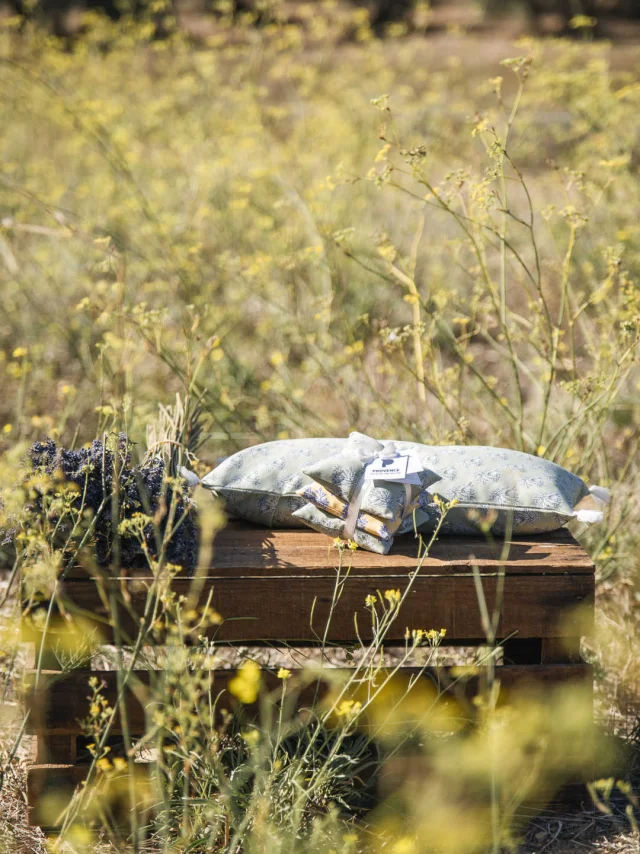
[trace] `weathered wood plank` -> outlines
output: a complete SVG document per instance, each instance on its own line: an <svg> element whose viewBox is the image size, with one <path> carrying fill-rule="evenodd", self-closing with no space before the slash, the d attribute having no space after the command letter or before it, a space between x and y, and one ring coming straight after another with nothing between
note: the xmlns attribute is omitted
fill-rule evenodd
<svg viewBox="0 0 640 854"><path fill-rule="evenodd" d="M34 765L27 767L27 806L28 822L30 826L37 826L50 831L59 831L62 823L62 819L76 789L88 777L89 764L79 765L56 763ZM125 776L121 775L119 780L112 781L108 786L109 796L105 797L104 787L99 795L108 806L108 811L112 818L125 830L129 829L130 813L126 786L120 785ZM154 766L149 763L137 763L135 768L139 770L142 781ZM84 812L80 818L84 822L95 823L97 818L95 809L88 815Z"/></svg>
<svg viewBox="0 0 640 854"><path fill-rule="evenodd" d="M35 687L35 670L26 674L25 703L30 712L27 725L28 732L36 734L43 732L57 736L82 734L81 722L89 713L89 678L94 675L104 683L103 694L113 708L117 700L117 672L79 670L62 674L51 671L41 673L37 691ZM532 683L544 690L547 686L577 682L590 684L593 680L592 667L584 663L569 665L509 665L496 667L496 679L500 682L503 701L515 686ZM153 689L163 678L162 671L135 671L132 681L133 691L127 691L127 709L129 729L134 734L140 735L145 731L146 719L158 708ZM468 700L478 693L481 679L485 678L486 668L480 667L459 669L444 666L428 668L423 676L455 698ZM226 669L211 671L211 683L214 695L220 695L221 708L236 709L237 701L227 691L228 681L235 676L235 671ZM301 707L313 702L318 680L314 680L300 691L298 701ZM263 670L263 679L267 690L277 690L278 697L282 685L273 670ZM421 670L414 667L402 667L400 671L400 679L409 680L418 676ZM332 676L348 677L349 669L336 668L329 671ZM123 728L117 716L111 733L120 734ZM319 695L327 691L326 682ZM295 678L290 685L295 686Z"/></svg>
<svg viewBox="0 0 640 854"><path fill-rule="evenodd" d="M287 578L302 575L318 576L324 574L333 574L338 563L338 556L330 538L310 530L272 530L246 524L232 523L215 537L213 567L208 572L209 577L266 576ZM454 575L471 572L474 564L484 573L497 572L502 565L506 574L548 574L580 573L593 574L595 566L584 550L565 528L550 534L518 538L511 541L508 557L502 562L503 541L490 541L481 537L441 537L434 545L421 570L422 575ZM349 564L353 575L406 575L416 567L418 541L411 535L396 538L392 553L385 556L362 550L348 553L344 562ZM82 569L71 572L68 577L86 577Z"/></svg>
<svg viewBox="0 0 640 854"><path fill-rule="evenodd" d="M70 730L63 734L51 731L45 726L35 727L35 721L40 719L42 710L30 705L30 709L34 722L33 733L38 732L35 748L35 759L34 764L71 764L75 762L77 757L77 745L75 736ZM74 732L80 732L79 726Z"/></svg>
<svg viewBox="0 0 640 854"><path fill-rule="evenodd" d="M204 586L204 595L211 591L213 605L224 618L224 623L207 631L208 636L223 642L287 642L291 644L317 642L322 635L329 616L335 585L335 578L313 576L282 578L265 576L258 578L234 578L207 580ZM501 615L497 633L500 638L515 634L521 637L566 637L587 634L591 628L572 611L578 606L593 609L594 576L586 575L550 575L543 580L536 576L509 576L505 577ZM419 577L415 581L387 637L387 642L402 641L406 628L445 628L449 638L471 638L481 642L484 634L474 579L469 576ZM103 592L111 590L128 605L119 609L119 624L126 637L135 638L151 584L140 579L122 579L105 582L101 593L97 583L90 579L65 582L60 599L68 613L76 613L100 626L105 642L109 642L113 634ZM340 600L332 615L328 635L333 643L356 642L358 637L353 617L357 614L360 637L368 641L372 636L371 620L364 603L367 593L382 593L391 588L403 590L406 579L387 574L369 578L351 576L345 581ZM483 578L484 595L491 610L495 605L497 578ZM179 594L188 594L191 583L185 579L176 579L171 587ZM23 625L23 639L28 640L34 637L26 621Z"/></svg>
<svg viewBox="0 0 640 854"><path fill-rule="evenodd" d="M29 826L38 826L44 829L54 829L60 824L57 820L68 804L77 786L87 777L88 766L77 766L70 764L39 764L27 767L27 798L28 820Z"/></svg>

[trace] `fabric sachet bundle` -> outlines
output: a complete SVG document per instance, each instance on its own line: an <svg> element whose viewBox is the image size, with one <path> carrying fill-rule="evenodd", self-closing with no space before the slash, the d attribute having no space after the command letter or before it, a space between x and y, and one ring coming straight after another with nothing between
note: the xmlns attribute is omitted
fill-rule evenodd
<svg viewBox="0 0 640 854"><path fill-rule="evenodd" d="M419 495L410 501L404 514L398 514L394 520L383 519L361 510L358 513L354 531L348 536L345 527L349 509L349 504L331 493L323 485L315 484L301 488L297 494L309 501L293 514L315 530L345 539L352 539L361 547L384 554L387 554L393 543L394 535L406 517L422 506Z"/></svg>
<svg viewBox="0 0 640 854"><path fill-rule="evenodd" d="M305 467L303 473L314 481L297 490L297 494L309 501L292 515L318 531L354 541L363 548L385 554L390 550L395 533L406 519L418 508L427 488L440 480L438 475L424 468L417 457L399 453L394 443L382 443L358 433L352 433L342 452Z"/></svg>

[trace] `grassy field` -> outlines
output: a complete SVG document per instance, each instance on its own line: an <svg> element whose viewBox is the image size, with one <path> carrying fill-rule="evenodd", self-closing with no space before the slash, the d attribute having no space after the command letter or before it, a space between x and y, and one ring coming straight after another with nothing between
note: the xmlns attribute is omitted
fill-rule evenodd
<svg viewBox="0 0 640 854"><path fill-rule="evenodd" d="M44 524L23 518L25 494L22 460L30 444L48 435L67 448L119 430L129 434L140 454L176 420L176 398L199 411L199 440L192 466L203 473L223 454L274 438L345 435L353 428L381 438L509 446L547 457L614 493L604 524L577 533L597 562L598 631L584 649L596 666L599 717L607 732L633 740L640 698L638 456L640 300L640 49L584 40L499 42L455 31L433 38L392 28L386 39L374 38L362 9L345 22L326 2L295 23L274 20L260 28L223 18L198 47L168 23L169 37L153 41L151 24L125 22L115 27L96 18L70 48L33 26L0 20L0 474L2 529L23 526L19 562L25 574L56 576L63 553ZM283 775L279 736L247 761L263 787L227 793L233 808L208 812L196 804L166 814L154 831L157 851L223 851L220 830L231 814L231 842L246 851L494 852L517 843L519 830L509 815L488 840L480 830L486 817L450 796L446 775L440 791L406 793L402 827L386 812L364 829L328 805L341 798L321 760ZM588 841L604 827L610 835L602 850L635 851L633 809L619 818L601 813L539 825L526 851L569 850L569 838ZM20 765L14 758L15 719L0 735L4 776L6 850L42 850L43 841L20 830ZM12 700L22 662L12 639L11 588L5 597L4 700ZM358 708L342 709L341 738L358 742ZM96 840L72 827L66 843L69 851L95 850ZM218 735L192 732L193 743L218 755ZM500 751L520 749L524 733L513 725ZM570 730L571 708L557 709L558 738ZM220 768L212 761L205 785L220 785ZM292 796L301 779L309 781L306 801ZM296 808L268 813L278 798ZM523 771L517 764L505 772L506 785ZM489 746L478 736L475 755L482 756ZM522 713L523 728L541 725Z"/></svg>

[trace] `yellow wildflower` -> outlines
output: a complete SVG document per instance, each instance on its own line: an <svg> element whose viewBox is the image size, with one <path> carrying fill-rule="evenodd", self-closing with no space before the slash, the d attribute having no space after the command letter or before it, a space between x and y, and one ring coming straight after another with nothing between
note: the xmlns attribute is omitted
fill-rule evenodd
<svg viewBox="0 0 640 854"><path fill-rule="evenodd" d="M378 152L375 158L375 163L386 161L392 146L387 142Z"/></svg>
<svg viewBox="0 0 640 854"><path fill-rule="evenodd" d="M259 730L255 729L251 729L240 734L247 745L254 746L258 744L260 740L260 734Z"/></svg>
<svg viewBox="0 0 640 854"><path fill-rule="evenodd" d="M243 703L248 704L255 702L258 696L260 684L260 668L258 664L251 660L247 660L239 668L236 676L229 682L228 689L233 695Z"/></svg>
<svg viewBox="0 0 640 854"><path fill-rule="evenodd" d="M342 700L335 711L339 717L350 718L355 717L362 707L362 703L360 701L350 700Z"/></svg>
<svg viewBox="0 0 640 854"><path fill-rule="evenodd" d="M417 850L415 841L410 836L403 836L398 839L393 846L392 850L393 854L414 854Z"/></svg>
<svg viewBox="0 0 640 854"><path fill-rule="evenodd" d="M389 589L385 591L384 596L392 607L400 603L401 597L401 593L399 589Z"/></svg>

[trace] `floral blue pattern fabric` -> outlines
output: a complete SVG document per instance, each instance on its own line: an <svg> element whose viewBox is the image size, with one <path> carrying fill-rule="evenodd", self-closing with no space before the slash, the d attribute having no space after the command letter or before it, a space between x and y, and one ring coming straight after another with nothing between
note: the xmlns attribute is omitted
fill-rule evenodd
<svg viewBox="0 0 640 854"><path fill-rule="evenodd" d="M415 448L425 466L432 468L441 475L441 481L427 490L448 501L456 499L459 503L448 512L441 533L460 534L476 534L483 523L489 526L491 533L500 536L511 530L516 535L532 534L549 532L563 526L575 516L575 507L590 492L584 481L553 462L518 451L488 447L456 446L428 447L406 443ZM438 510L433 504L425 503L415 512L415 525L420 532L432 532L438 521ZM414 526L414 519L406 519L399 532L411 531Z"/></svg>
<svg viewBox="0 0 640 854"><path fill-rule="evenodd" d="M221 463L202 480L202 484L223 499L227 514L270 527L305 527L305 523L292 515L307 502L295 492L302 487L312 483L311 479L303 474L302 469L309 464L339 453L347 443L347 439L300 439L269 442L241 450Z"/></svg>
<svg viewBox="0 0 640 854"><path fill-rule="evenodd" d="M419 499L423 496L417 496L407 507L402 509L393 520L385 520L359 509L355 521L357 527L374 536L378 536L382 539L387 540L396 532L402 523L404 516L412 512L419 506ZM306 486L299 490L299 494L320 509L346 522L349 516L350 504L332 493L320 484L315 483L310 486Z"/></svg>

